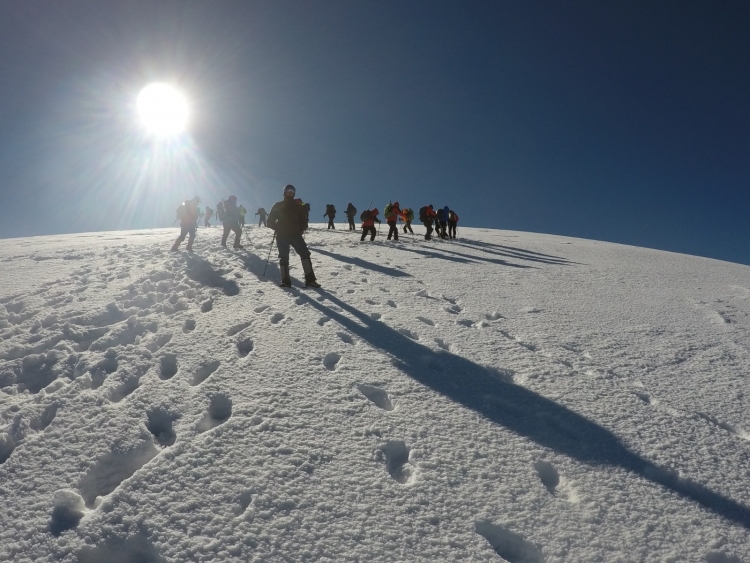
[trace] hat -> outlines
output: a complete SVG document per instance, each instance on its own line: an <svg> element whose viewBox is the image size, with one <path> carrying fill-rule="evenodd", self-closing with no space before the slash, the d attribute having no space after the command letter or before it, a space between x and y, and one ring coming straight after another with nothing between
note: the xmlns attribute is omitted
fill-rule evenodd
<svg viewBox="0 0 750 563"><path fill-rule="evenodd" d="M235 201L235 203L237 199L236 196L232 195L230 195L227 201Z"/></svg>
<svg viewBox="0 0 750 563"><path fill-rule="evenodd" d="M379 212L377 208L374 208L372 211L373 214L377 215Z"/></svg>
<svg viewBox="0 0 750 563"><path fill-rule="evenodd" d="M285 196L289 194L293 196L296 195L296 189L293 185L289 184L290 185L286 185L283 189L283 192Z"/></svg>
<svg viewBox="0 0 750 563"><path fill-rule="evenodd" d="M392 206L397 207L399 207L399 202L397 201L393 203Z"/></svg>

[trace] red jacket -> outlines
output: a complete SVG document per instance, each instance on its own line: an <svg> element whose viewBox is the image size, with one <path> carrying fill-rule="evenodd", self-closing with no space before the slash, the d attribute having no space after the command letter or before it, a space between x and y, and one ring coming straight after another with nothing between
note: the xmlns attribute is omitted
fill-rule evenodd
<svg viewBox="0 0 750 563"><path fill-rule="evenodd" d="M370 211L370 214L368 218L362 221L362 227L372 227L377 219L377 216L379 213L378 209L374 209ZM378 222L380 222L379 219Z"/></svg>

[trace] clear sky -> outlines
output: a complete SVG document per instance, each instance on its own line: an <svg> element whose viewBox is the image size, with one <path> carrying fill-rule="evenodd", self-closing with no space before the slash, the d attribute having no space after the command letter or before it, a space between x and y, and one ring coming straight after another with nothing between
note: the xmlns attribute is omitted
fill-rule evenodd
<svg viewBox="0 0 750 563"><path fill-rule="evenodd" d="M326 203L334 203L341 213L350 200L360 209L394 200L415 208L428 203L455 208L466 226L522 230L591 238L696 254L750 264L750 2L624 1L561 2L352 0L298 1L157 1L58 2L19 0L0 3L0 237L110 229L168 226L181 199L196 194L211 205L233 192L253 212L280 199L282 185L293 182L320 222ZM166 145L147 139L138 127L134 106L140 88L153 81L170 82L184 91L193 110L188 135Z"/></svg>

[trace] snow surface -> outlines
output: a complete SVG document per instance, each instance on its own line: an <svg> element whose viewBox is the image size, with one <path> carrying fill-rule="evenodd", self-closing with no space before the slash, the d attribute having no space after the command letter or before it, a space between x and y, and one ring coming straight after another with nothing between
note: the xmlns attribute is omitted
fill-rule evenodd
<svg viewBox="0 0 750 563"><path fill-rule="evenodd" d="M302 290L300 260L292 255L293 290L279 289L275 258L262 276L272 231L253 227L245 252L220 249L218 229L199 229L195 254L168 252L177 229L99 233L0 241L0 560L45 562L320 561L673 562L750 563L750 422L748 411L750 268L714 260L579 239L461 227L458 240L425 242L420 236L360 243L358 233L314 227L307 237L322 290Z"/></svg>

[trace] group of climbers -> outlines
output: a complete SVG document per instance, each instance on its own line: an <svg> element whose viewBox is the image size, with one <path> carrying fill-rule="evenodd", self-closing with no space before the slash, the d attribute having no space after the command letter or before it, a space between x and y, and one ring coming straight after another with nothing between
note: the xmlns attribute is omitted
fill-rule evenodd
<svg viewBox="0 0 750 563"><path fill-rule="evenodd" d="M259 217L258 227L264 225L273 229L278 251L282 287L291 287L291 279L289 275L289 260L290 248L294 248L302 262L306 286L320 287L313 271L310 256L303 234L308 228L310 205L297 198L295 186L287 185L283 189L284 199L273 206L269 214L261 206L255 214ZM237 197L233 195L217 204L215 211L208 206L204 215L197 206L202 202L198 196L184 202L177 208L177 217L180 221L181 232L171 249L177 251L182 241L188 238L187 250L192 251L199 219L205 216L205 226L210 227L210 218L215 215L223 225L222 247L226 247L229 234L235 232L233 249L242 249L241 238L245 221L246 209L241 205L237 206ZM426 228L425 240L431 240L434 231L442 239L448 238L453 239L457 236L458 215L447 206L436 211L431 204L419 209L419 220ZM397 241L399 237L398 221L403 221L403 233L415 234L411 226L415 212L410 208L401 209L400 202L388 203L384 208L384 216L389 228L387 239ZM364 210L360 216L362 223L361 242L369 235L372 242L377 234L375 223L381 224L378 208ZM328 203L323 216L328 218L328 229L335 229L336 207ZM349 230L356 230L355 220L357 209L350 201L346 209Z"/></svg>

